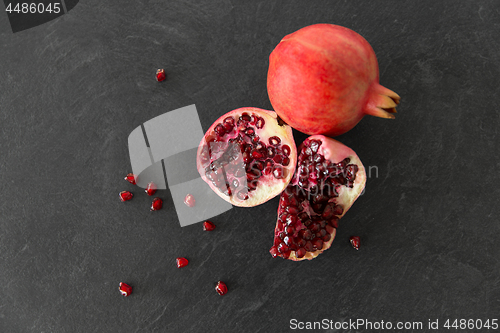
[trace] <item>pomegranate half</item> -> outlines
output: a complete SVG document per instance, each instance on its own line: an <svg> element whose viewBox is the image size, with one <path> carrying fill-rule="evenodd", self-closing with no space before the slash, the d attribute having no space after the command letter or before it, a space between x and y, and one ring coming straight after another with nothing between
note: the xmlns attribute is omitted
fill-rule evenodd
<svg viewBox="0 0 500 333"><path fill-rule="evenodd" d="M220 197L236 206L251 207L261 204L280 194L286 187L294 174L297 154L291 127L279 120L275 112L251 107L245 107L228 112L217 120L207 131L199 146L197 153L197 167L201 177Z"/></svg>
<svg viewBox="0 0 500 333"><path fill-rule="evenodd" d="M290 184L281 195L279 203L278 214L274 237L274 243L270 250L273 257L277 256L296 261L307 259L311 260L330 247L335 236L339 220L348 210L364 189L366 181L365 168L354 151L336 140L320 135L315 135L306 139L299 149L298 162L295 174Z"/></svg>
<svg viewBox="0 0 500 333"><path fill-rule="evenodd" d="M399 95L379 84L379 72L377 59L371 46L362 36L345 27L329 24L315 24L301 29L284 37L271 53L267 81L268 94L272 105L277 114L288 124L297 130L310 135L319 134L330 136L337 136L350 130L367 114L384 118L394 118L395 109L400 99Z"/></svg>

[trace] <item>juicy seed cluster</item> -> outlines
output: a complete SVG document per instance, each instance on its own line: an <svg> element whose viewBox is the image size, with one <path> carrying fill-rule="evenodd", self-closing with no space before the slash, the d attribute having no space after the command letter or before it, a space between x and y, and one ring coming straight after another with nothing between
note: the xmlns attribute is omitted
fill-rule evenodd
<svg viewBox="0 0 500 333"><path fill-rule="evenodd" d="M299 156L298 168L294 177L298 185L289 185L285 191L281 194L274 243L270 251L273 257L280 256L287 259L293 250L297 258L303 258L307 252L314 252L323 249L324 243L330 241L338 225L338 221L343 212L343 207L337 203L336 199L339 195L340 186L353 187L358 167L350 162L349 157L338 163L329 162L325 159L320 148L321 141L311 140L305 142Z"/></svg>
<svg viewBox="0 0 500 333"><path fill-rule="evenodd" d="M279 136L273 136L263 142L257 132L265 127L265 119L256 115L243 112L237 119L233 116L229 116L215 126L212 134L207 137L207 144L201 152L201 158L202 164L205 169L205 175L220 192L227 196L236 195L239 200L248 200L250 192L256 190L260 179L264 177L273 177L277 179L285 179L288 175L288 167L290 160L291 148L287 145L282 145Z"/></svg>

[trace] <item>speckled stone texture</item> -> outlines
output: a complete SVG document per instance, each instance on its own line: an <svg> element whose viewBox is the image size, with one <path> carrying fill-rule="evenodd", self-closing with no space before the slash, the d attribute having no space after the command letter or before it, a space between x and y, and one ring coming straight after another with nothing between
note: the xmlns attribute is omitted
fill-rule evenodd
<svg viewBox="0 0 500 333"><path fill-rule="evenodd" d="M364 319L372 321L419 321L455 319L500 319L500 205L500 148L499 144L500 112L500 5L497 0L478 1L286 1L102 1L80 1L69 13L32 29L13 34L5 14L0 15L0 332L288 332L291 318L304 321ZM343 219L331 249L309 262L293 262L272 258L268 252L272 244L278 198L251 209L234 208L212 220L218 228L204 233L201 223L180 228L168 189L157 192L164 200L164 209L150 213L151 197L122 179L130 170L127 142L129 131L161 113L196 103L204 131L223 113L244 105L271 109L266 90L268 56L282 37L306 25L323 22L339 24L357 31L371 43L379 59L381 84L397 92L403 98L395 121L366 117L353 130L337 138L355 150L370 172L366 190ZM120 281L133 285L133 294L125 298L117 290ZM221 297L213 290L218 279L226 282L230 292ZM133 200L122 204L117 195L124 189L135 193ZM160 84L155 79L156 68L165 68L169 78ZM348 242L351 235L361 236L361 249L356 252ZM189 259L189 265L179 270L174 263L177 256ZM299 144L306 136L295 132ZM344 332L370 332L348 328Z"/></svg>

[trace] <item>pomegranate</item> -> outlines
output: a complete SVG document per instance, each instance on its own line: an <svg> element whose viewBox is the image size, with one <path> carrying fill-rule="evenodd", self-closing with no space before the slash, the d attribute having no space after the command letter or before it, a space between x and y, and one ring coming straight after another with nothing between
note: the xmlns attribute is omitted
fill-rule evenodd
<svg viewBox="0 0 500 333"><path fill-rule="evenodd" d="M208 220L203 223L203 230L206 231L213 231L216 227L214 223Z"/></svg>
<svg viewBox="0 0 500 333"><path fill-rule="evenodd" d="M350 238L350 242L352 246L354 249L359 250L360 242L360 237L358 236L351 236Z"/></svg>
<svg viewBox="0 0 500 333"><path fill-rule="evenodd" d="M181 268L187 266L188 264L188 260L186 258L180 257L176 259L176 264L177 268Z"/></svg>
<svg viewBox="0 0 500 333"><path fill-rule="evenodd" d="M280 196L277 224L275 228L274 243L270 250L272 257L278 256L295 261L307 259L311 260L330 247L335 236L338 225L338 221L347 211L362 192L366 181L366 175L364 167L354 151L336 140L320 135L315 135L306 139L300 147L296 171L290 184Z"/></svg>
<svg viewBox="0 0 500 333"><path fill-rule="evenodd" d="M133 194L131 192L127 191L121 191L119 194L120 200L123 202L130 200L133 198Z"/></svg>
<svg viewBox="0 0 500 333"><path fill-rule="evenodd" d="M119 285L119 290L122 295L126 297L130 295L132 292L132 287L126 283L120 282Z"/></svg>
<svg viewBox="0 0 500 333"><path fill-rule="evenodd" d="M201 142L197 154L197 167L202 179L222 198L235 206L250 207L261 204L280 194L287 186L294 172L296 163L296 149L291 127L283 123L277 116L275 112L250 107L246 107L231 111L222 116L209 128Z"/></svg>
<svg viewBox="0 0 500 333"><path fill-rule="evenodd" d="M219 282L217 283L215 289L218 294L221 295L221 296L226 294L228 290L228 289L225 283L221 281L217 281Z"/></svg>
<svg viewBox="0 0 500 333"><path fill-rule="evenodd" d="M336 136L351 130L366 114L393 120L400 97L394 92L379 84L378 62L371 46L362 36L345 27L329 24L315 24L301 29L284 37L271 54L267 82L268 94L274 110L287 124L300 131L310 135L319 134L330 136Z"/></svg>

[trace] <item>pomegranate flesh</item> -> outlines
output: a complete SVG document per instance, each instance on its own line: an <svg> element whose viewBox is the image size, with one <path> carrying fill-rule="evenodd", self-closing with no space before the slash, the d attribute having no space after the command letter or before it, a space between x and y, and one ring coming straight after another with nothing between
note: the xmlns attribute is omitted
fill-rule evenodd
<svg viewBox="0 0 500 333"><path fill-rule="evenodd" d="M281 193L286 187L291 179L295 169L296 161L296 148L291 127L278 120L275 112L249 107L232 110L221 117L209 128L201 142L197 154L197 167L202 179L222 198L235 206L250 207L264 203Z"/></svg>
<svg viewBox="0 0 500 333"><path fill-rule="evenodd" d="M400 99L399 95L379 84L379 72L377 59L371 46L362 36L345 27L329 24L315 24L301 29L284 37L271 54L267 82L268 93L272 105L277 114L288 124L294 128L309 135L322 134L329 136L337 136L350 130L367 114L379 117L392 119Z"/></svg>
<svg viewBox="0 0 500 333"><path fill-rule="evenodd" d="M308 137L300 147L296 171L290 184L280 196L277 224L275 228L274 243L270 251L272 257L280 257L296 261L307 259L311 260L330 247L335 235L339 220L347 211L362 192L366 181L366 175L364 167L355 152L351 149L339 142L321 135Z"/></svg>

